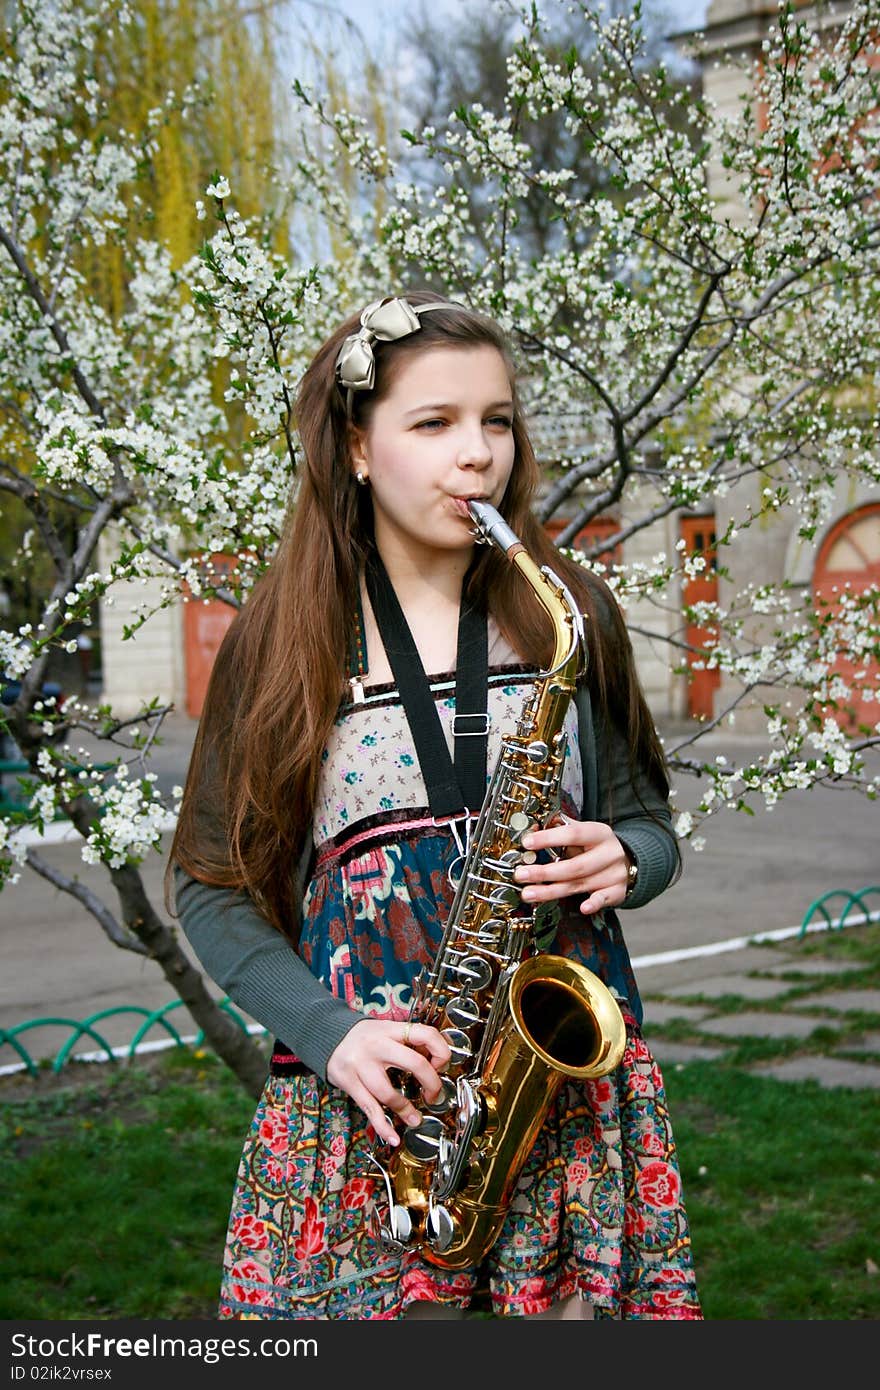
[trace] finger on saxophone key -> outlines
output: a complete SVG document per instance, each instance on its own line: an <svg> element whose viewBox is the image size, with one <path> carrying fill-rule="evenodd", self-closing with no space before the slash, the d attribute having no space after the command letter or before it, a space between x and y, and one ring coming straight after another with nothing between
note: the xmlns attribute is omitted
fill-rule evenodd
<svg viewBox="0 0 880 1390"><path fill-rule="evenodd" d="M421 1121L422 1116L410 1099L399 1092L395 1097L390 1100L387 1107L406 1127L416 1127Z"/></svg>
<svg viewBox="0 0 880 1390"><path fill-rule="evenodd" d="M406 1047L416 1050L430 1065L437 1072L443 1071L450 1061L450 1050L443 1031L431 1025L408 1020L404 1027L402 1041Z"/></svg>
<svg viewBox="0 0 880 1390"><path fill-rule="evenodd" d="M520 842L522 849L526 851L535 851L540 850L552 860L557 860L563 857L564 852L549 844L536 843L536 835L540 835L541 831L539 826L535 831L528 831L522 835ZM550 830L560 826L565 826L572 823L572 817L560 812L547 822L543 829ZM536 854L524 857L524 863L528 859L533 862Z"/></svg>

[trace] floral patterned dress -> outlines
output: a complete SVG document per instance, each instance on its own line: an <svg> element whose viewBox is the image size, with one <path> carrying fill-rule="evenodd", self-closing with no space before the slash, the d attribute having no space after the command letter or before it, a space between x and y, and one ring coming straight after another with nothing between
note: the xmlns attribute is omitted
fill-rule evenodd
<svg viewBox="0 0 880 1390"><path fill-rule="evenodd" d="M371 1138L363 1112L342 1092L309 1073L283 1041L276 1042L269 1076L244 1145L234 1191L225 1252L219 1316L225 1319L399 1319L410 1302L429 1300L516 1317L539 1312L575 1293L592 1302L595 1317L696 1319L701 1318L675 1146L660 1071L640 1033L641 1006L616 918L584 920L575 904L558 916L553 951L584 961L617 995L628 1028L624 1059L609 1077L563 1085L522 1172L498 1240L479 1267L450 1273L429 1264L415 1252L391 1253L374 1237L370 1217L378 1175L368 1156ZM406 716L393 686L379 686L341 710L327 748L314 823L316 859L306 894L300 953L332 993L373 1018L402 1019L408 1016L413 978L435 955L453 897L447 871L459 851L451 833L432 820ZM521 666L493 661L498 636L490 650L488 767L494 767L502 732L513 729L535 676ZM562 806L577 815L582 793L575 709L572 705ZM450 744L455 678L430 681L438 711Z"/></svg>

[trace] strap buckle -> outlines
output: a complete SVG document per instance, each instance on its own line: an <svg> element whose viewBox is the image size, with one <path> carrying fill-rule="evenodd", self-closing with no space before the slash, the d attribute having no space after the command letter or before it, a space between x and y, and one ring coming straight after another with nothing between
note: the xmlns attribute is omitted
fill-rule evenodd
<svg viewBox="0 0 880 1390"><path fill-rule="evenodd" d="M487 737L491 723L491 714L487 712L474 712L476 713L456 714L452 719L452 737ZM468 720L472 723L467 727L462 727L463 724L468 724ZM472 721L476 721L478 726L474 727Z"/></svg>
<svg viewBox="0 0 880 1390"><path fill-rule="evenodd" d="M471 810L465 807L458 811L431 817L431 823L436 828L448 828L456 835L458 822L465 824L478 818L480 812Z"/></svg>
<svg viewBox="0 0 880 1390"><path fill-rule="evenodd" d="M433 817L433 824L437 827L447 826L456 845L457 855L447 869L447 876L453 888L457 889L462 871L469 857L471 840L474 825L479 818L479 812L475 812L465 807L459 812L447 816Z"/></svg>

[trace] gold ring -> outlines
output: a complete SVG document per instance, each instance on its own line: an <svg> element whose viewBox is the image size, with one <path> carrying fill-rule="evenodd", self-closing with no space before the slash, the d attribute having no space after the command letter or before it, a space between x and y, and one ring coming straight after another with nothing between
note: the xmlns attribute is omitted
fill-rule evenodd
<svg viewBox="0 0 880 1390"><path fill-rule="evenodd" d="M402 1041L404 1045L408 1045L413 1025L411 1021L407 1021L404 1026L403 1037Z"/></svg>

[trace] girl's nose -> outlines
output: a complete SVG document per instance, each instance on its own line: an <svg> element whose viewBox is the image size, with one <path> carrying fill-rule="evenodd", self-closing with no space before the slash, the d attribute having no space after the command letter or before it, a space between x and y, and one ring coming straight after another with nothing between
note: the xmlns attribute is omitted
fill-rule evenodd
<svg viewBox="0 0 880 1390"><path fill-rule="evenodd" d="M480 427L467 432L459 447L458 462L460 467L481 468L488 466L492 460L492 449L483 431Z"/></svg>

